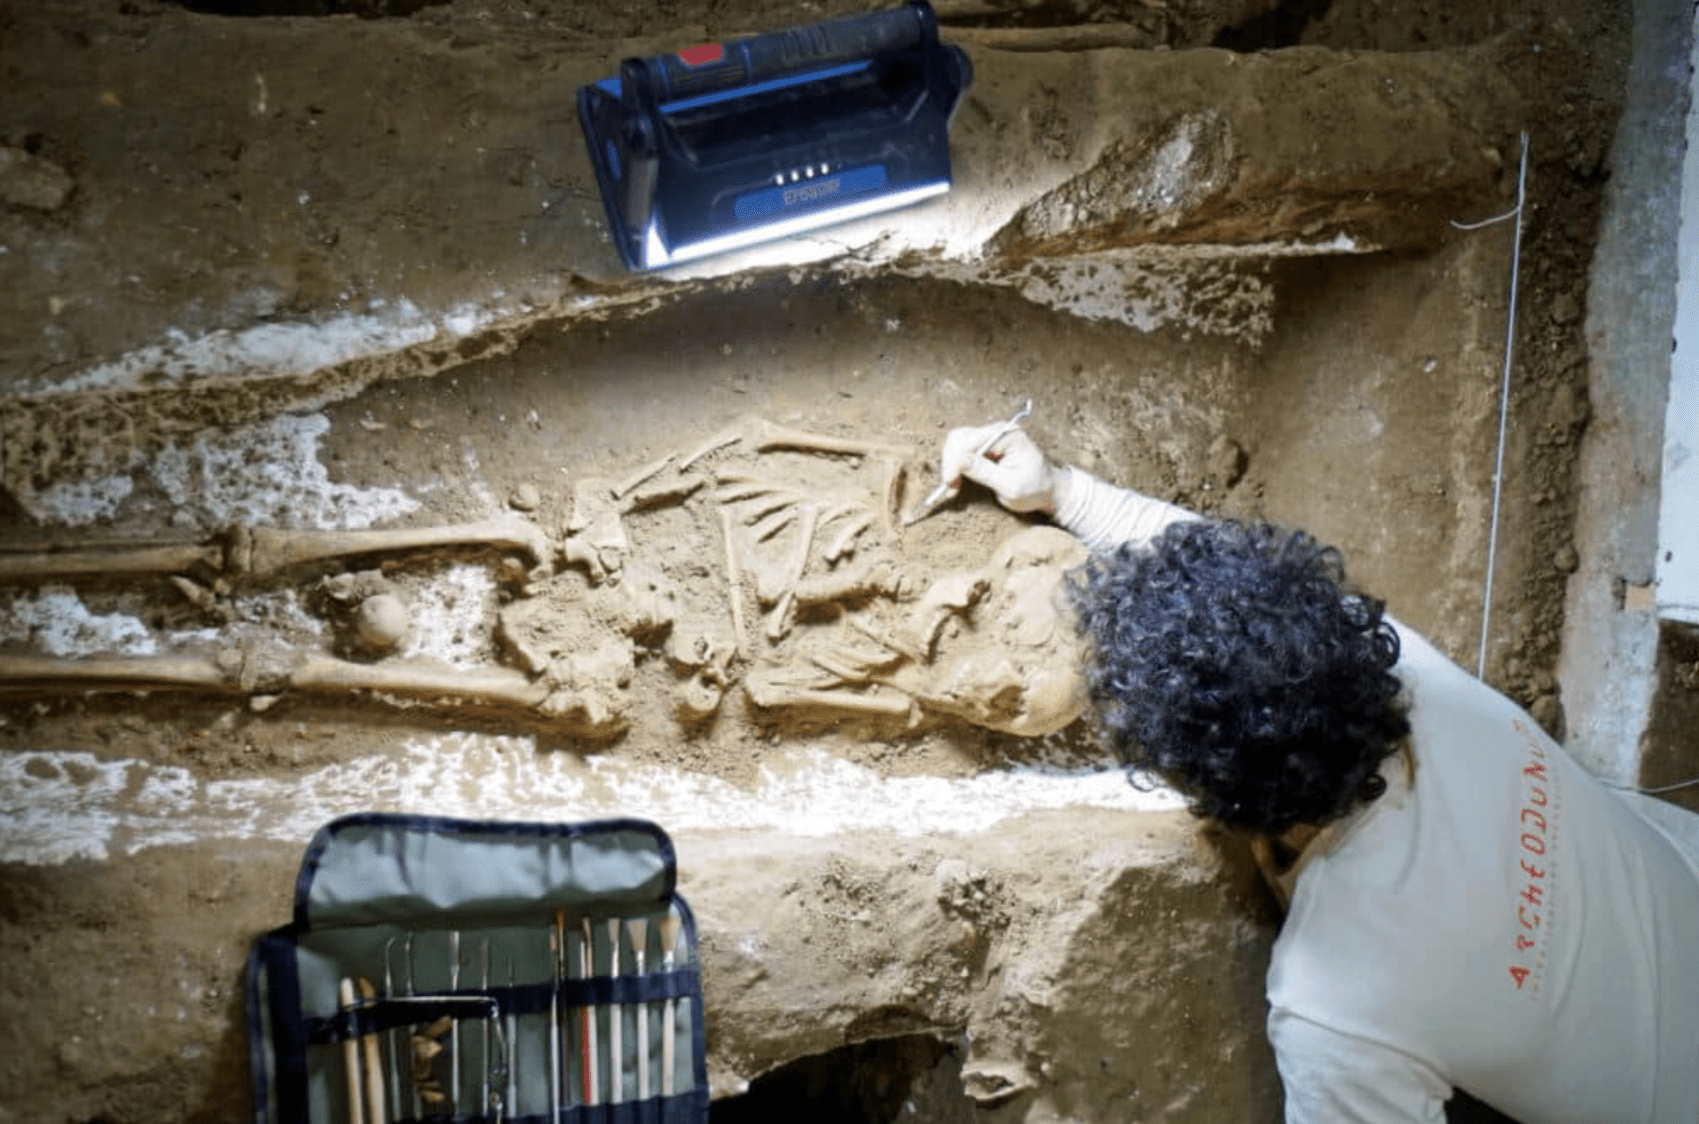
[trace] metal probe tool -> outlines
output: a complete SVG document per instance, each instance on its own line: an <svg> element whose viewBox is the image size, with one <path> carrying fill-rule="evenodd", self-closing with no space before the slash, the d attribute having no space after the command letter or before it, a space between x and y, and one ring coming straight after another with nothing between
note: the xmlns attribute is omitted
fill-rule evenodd
<svg viewBox="0 0 1699 1124"><path fill-rule="evenodd" d="M958 485L953 481L945 480L940 483L903 522L904 527L910 526L932 514L951 496ZM998 441L1016 429L1031 414L1032 402L1029 398L1022 407L1009 420L998 427L973 450L972 459L977 459L982 456Z"/></svg>

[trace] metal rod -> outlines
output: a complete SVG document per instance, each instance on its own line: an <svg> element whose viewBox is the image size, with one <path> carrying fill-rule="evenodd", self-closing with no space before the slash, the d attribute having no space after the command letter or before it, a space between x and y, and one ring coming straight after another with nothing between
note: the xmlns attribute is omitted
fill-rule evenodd
<svg viewBox="0 0 1699 1124"><path fill-rule="evenodd" d="M491 1104L490 1069L490 1053L491 1021L487 1019L481 1022L482 1029L480 1054L482 1074L480 1093L479 1112L486 1112ZM489 938L483 938L480 948L480 990L487 996L489 987L490 943Z"/></svg>
<svg viewBox="0 0 1699 1124"><path fill-rule="evenodd" d="M450 1088L450 1102L454 1112L460 1111L460 1078L461 1060L459 1019L451 1019L449 1026ZM457 994L459 986L460 958L460 931L456 929L450 931L450 965L449 969L450 991Z"/></svg>
<svg viewBox="0 0 1699 1124"><path fill-rule="evenodd" d="M417 995L416 986L415 935L410 930L406 935L403 948L405 961L405 998L411 1000ZM410 1051L410 1083L413 1115L416 1119L422 1115L422 1099L416 1054Z"/></svg>
<svg viewBox="0 0 1699 1124"><path fill-rule="evenodd" d="M1512 247L1511 270L1500 398L1500 409L1486 568L1476 678L1485 679L1496 557L1496 546L1500 521L1505 450L1507 434L1519 286L1520 251L1528 165L1528 133L1522 132L1516 203L1511 210L1502 215L1473 224L1452 223L1459 229L1472 230L1510 219L1515 219Z"/></svg>
<svg viewBox="0 0 1699 1124"><path fill-rule="evenodd" d="M394 1105L399 1113L402 1103L399 1067L400 1046L397 1041L397 1035L402 1032L393 1028L385 1033L389 1056L388 1071L389 1075L390 1103ZM384 995L387 999L395 994L394 978L391 965L391 953L394 945L399 938L391 937L384 945ZM401 1039L405 1043L405 1034Z"/></svg>
<svg viewBox="0 0 1699 1124"><path fill-rule="evenodd" d="M507 1028L506 1045L507 1085L506 1110L514 1116L518 1116L518 1079L517 1070L518 1044L517 1005L510 1000L510 1008L507 1015ZM510 954L508 961L508 987L510 997L514 992L516 980L514 959Z"/></svg>

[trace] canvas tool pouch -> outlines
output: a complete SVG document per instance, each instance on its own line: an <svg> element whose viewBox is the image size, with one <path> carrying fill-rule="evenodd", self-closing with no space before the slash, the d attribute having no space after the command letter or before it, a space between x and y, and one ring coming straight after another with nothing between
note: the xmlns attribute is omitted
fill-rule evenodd
<svg viewBox="0 0 1699 1124"><path fill-rule="evenodd" d="M515 1121L521 1124L701 1124L709 1105L696 931L688 906L675 892L676 858L669 836L654 823L626 818L568 824L476 821L363 813L327 823L309 844L297 881L292 922L258 939L248 962L247 995L256 1120L263 1124L392 1124L414 1120Z"/></svg>

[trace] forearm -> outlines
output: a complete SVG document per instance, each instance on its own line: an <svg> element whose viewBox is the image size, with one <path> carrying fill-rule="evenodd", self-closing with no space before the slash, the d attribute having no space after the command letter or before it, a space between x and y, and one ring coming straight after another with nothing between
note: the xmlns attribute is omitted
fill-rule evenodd
<svg viewBox="0 0 1699 1124"><path fill-rule="evenodd" d="M1174 522L1201 518L1193 512L1134 491L1112 485L1079 468L1068 466L1056 469L1055 504L1054 518L1057 524L1074 535L1092 550L1107 550L1123 543L1143 545Z"/></svg>

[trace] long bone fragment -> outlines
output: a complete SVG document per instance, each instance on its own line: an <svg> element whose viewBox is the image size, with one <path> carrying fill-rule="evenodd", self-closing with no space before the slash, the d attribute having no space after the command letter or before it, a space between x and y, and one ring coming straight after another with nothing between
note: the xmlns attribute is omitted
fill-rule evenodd
<svg viewBox="0 0 1699 1124"><path fill-rule="evenodd" d="M878 595L899 600L911 592L914 583L892 562L878 562L869 564L853 564L832 572L800 580L793 589L797 605L808 606L822 603L857 600Z"/></svg>
<svg viewBox="0 0 1699 1124"><path fill-rule="evenodd" d="M900 654L885 650L875 652L862 649L839 648L831 652L816 652L807 656L810 662L848 685L873 681L880 669L891 666L903 658Z"/></svg>
<svg viewBox="0 0 1699 1124"><path fill-rule="evenodd" d="M680 475L672 479L638 489L623 497L620 508L622 514L668 503L681 503L705 485L706 481L700 476Z"/></svg>
<svg viewBox="0 0 1699 1124"><path fill-rule="evenodd" d="M88 576L175 573L202 567L218 570L224 567L225 549L220 543L155 542L111 543L80 542L63 544L32 544L26 551L0 550L0 581Z"/></svg>
<svg viewBox="0 0 1699 1124"><path fill-rule="evenodd" d="M824 689L787 683L757 672L747 677L744 684L746 693L754 704L763 709L802 707L887 717L913 718L913 701L907 696L877 688L865 693Z"/></svg>
<svg viewBox="0 0 1699 1124"><path fill-rule="evenodd" d="M908 450L877 443L827 436L782 426L763 419L757 419L753 425L753 442L757 452L767 452L780 449L864 457L881 455L899 458L906 455Z"/></svg>
<svg viewBox="0 0 1699 1124"><path fill-rule="evenodd" d="M489 546L520 551L538 565L549 563L552 553L547 535L533 523L519 515L505 514L475 523L408 528L326 531L297 531L263 527L235 529L227 562L235 573L261 575L293 566L365 554L386 553L460 546Z"/></svg>
<svg viewBox="0 0 1699 1124"><path fill-rule="evenodd" d="M743 575L735 544L733 523L729 512L722 508L719 513L719 520L725 559L729 606L732 618L734 655L741 655L743 650L745 627L745 614L743 596Z"/></svg>
<svg viewBox="0 0 1699 1124"><path fill-rule="evenodd" d="M237 526L215 540L199 543L154 541L35 544L26 551L0 550L0 581L56 577L180 573L203 567L234 576L264 576L292 566L366 554L389 553L459 546L492 546L527 553L535 565L549 562L551 551L546 533L518 515L503 515L476 523L410 528L322 531Z"/></svg>
<svg viewBox="0 0 1699 1124"><path fill-rule="evenodd" d="M77 659L31 655L0 654L0 690L31 691L119 691L155 688L190 688L211 691L241 691L238 680L224 671L215 659L197 656L169 656L86 658Z"/></svg>
<svg viewBox="0 0 1699 1124"><path fill-rule="evenodd" d="M908 642L883 627L871 622L864 621L854 616L845 617L846 623L855 631L882 647L915 663L925 662L925 654Z"/></svg>
<svg viewBox="0 0 1699 1124"><path fill-rule="evenodd" d="M372 691L425 700L497 704L528 708L542 707L552 691L549 685L508 669L440 669L401 664L365 664L312 654L290 665L256 671L252 661L229 661L192 655L178 656L68 658L0 654L0 690L35 691L115 691L184 688L215 692L268 694L288 690Z"/></svg>

